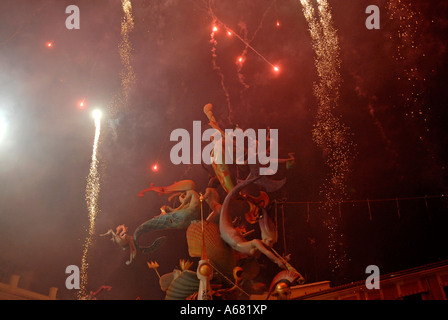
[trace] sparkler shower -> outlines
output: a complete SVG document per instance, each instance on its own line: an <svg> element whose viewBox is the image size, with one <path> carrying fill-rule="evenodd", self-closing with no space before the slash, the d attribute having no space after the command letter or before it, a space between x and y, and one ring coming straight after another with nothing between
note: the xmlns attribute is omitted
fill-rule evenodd
<svg viewBox="0 0 448 320"><path fill-rule="evenodd" d="M100 178L98 170L98 166L97 151L101 129L101 121L102 115L100 110L93 110L93 115L95 123L95 135L93 147L92 160L89 175L87 179L86 196L87 205L89 212L89 223L88 235L85 241L83 254L81 264L81 277L80 290L78 295L80 298L88 296L86 289L88 282L88 252L92 244L93 238L95 231L95 220L99 210L97 202L100 190ZM119 109L128 107L130 91L135 81L136 77L132 65L132 45L130 41L129 36L134 28L134 22L132 12L132 5L130 0L121 0L122 8L124 16L121 23L121 33L122 39L119 45L119 54L122 64L122 70L120 75L121 79L121 92L118 98L111 104L110 113L112 117L116 114Z"/></svg>
<svg viewBox="0 0 448 320"><path fill-rule="evenodd" d="M136 76L132 64L132 54L133 48L130 39L130 34L134 28L134 20L132 12L132 4L130 0L121 0L123 15L121 23L121 40L119 46L119 54L122 65L122 69L120 74L121 82L121 93L115 99L110 107L111 116L115 116L119 109L123 110L128 107L130 91L136 80Z"/></svg>
<svg viewBox="0 0 448 320"><path fill-rule="evenodd" d="M81 275L80 290L78 295L80 299L88 295L86 290L88 282L88 253L93 243L93 237L95 233L95 221L99 211L98 204L98 199L100 191L100 177L98 169L98 161L97 154L99 141L101 130L101 119L102 115L100 110L94 110L92 114L95 125L95 133L89 174L87 178L87 183L85 196L89 215L89 223L88 234L85 240L80 271Z"/></svg>
<svg viewBox="0 0 448 320"><path fill-rule="evenodd" d="M322 148L326 158L326 163L331 171L322 191L327 201L323 206L323 210L329 214L326 223L329 233L329 257L333 270L338 269L346 258L342 233L338 226L338 202L347 197L346 186L346 178L350 171L350 163L354 149L353 143L351 142L349 129L335 113L339 104L339 92L341 84L339 47L337 33L333 26L332 18L329 5L326 0L317 0L317 13L311 0L301 0L304 14L308 24L316 56L316 68L321 81L314 86L314 93L318 102L317 120L313 132L313 138L317 145Z"/></svg>

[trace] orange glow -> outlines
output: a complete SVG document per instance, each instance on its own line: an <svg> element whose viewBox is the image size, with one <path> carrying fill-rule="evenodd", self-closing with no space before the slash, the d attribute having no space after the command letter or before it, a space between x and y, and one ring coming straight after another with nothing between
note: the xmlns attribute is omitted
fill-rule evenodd
<svg viewBox="0 0 448 320"><path fill-rule="evenodd" d="M213 26L213 32L217 32L218 30L217 26Z"/></svg>
<svg viewBox="0 0 448 320"><path fill-rule="evenodd" d="M84 100L80 101L78 106L79 106L80 109L84 109L86 105Z"/></svg>
<svg viewBox="0 0 448 320"><path fill-rule="evenodd" d="M232 35L231 31L227 31L228 36L231 36Z"/></svg>
<svg viewBox="0 0 448 320"><path fill-rule="evenodd" d="M48 42L47 41L46 46L49 48L53 47L53 42Z"/></svg>
<svg viewBox="0 0 448 320"><path fill-rule="evenodd" d="M273 68L275 72L279 72L279 68L276 66L273 67Z"/></svg>
<svg viewBox="0 0 448 320"><path fill-rule="evenodd" d="M152 167L152 169L155 173L156 170L157 172L159 168L157 164L154 164Z"/></svg>
<svg viewBox="0 0 448 320"><path fill-rule="evenodd" d="M240 63L243 62L243 58L241 57L240 57L236 60Z"/></svg>
<svg viewBox="0 0 448 320"><path fill-rule="evenodd" d="M279 27L280 27L280 23L281 22L277 21L276 26Z"/></svg>

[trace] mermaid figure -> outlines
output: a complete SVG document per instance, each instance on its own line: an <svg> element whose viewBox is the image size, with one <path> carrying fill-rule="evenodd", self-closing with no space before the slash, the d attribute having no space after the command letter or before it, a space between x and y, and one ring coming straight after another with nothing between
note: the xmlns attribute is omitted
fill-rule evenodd
<svg viewBox="0 0 448 320"><path fill-rule="evenodd" d="M142 235L156 230L179 229L187 228L193 220L196 220L200 218L200 196L195 190L195 185L193 181L189 180L183 180L166 187L157 187L153 184L148 188L142 191L137 195L142 198L146 192L152 191L156 192L160 195L165 194L173 194L169 197L170 201L173 197L178 196L181 203L178 207L174 208L166 205L161 208L161 214L154 217L140 225L134 232L135 247L144 253L151 253L155 251L166 241L166 237L163 236L156 239L150 246L142 247L139 243L139 239Z"/></svg>

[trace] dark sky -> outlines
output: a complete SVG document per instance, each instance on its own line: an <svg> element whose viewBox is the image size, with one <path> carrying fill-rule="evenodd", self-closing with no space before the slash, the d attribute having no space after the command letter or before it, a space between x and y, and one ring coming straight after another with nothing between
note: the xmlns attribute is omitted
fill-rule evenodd
<svg viewBox="0 0 448 320"><path fill-rule="evenodd" d="M224 77L224 89L219 73L213 69L210 38L212 18L204 0L131 1L135 26L129 38L133 48L131 63L137 79L130 89L127 105L112 105L121 90L120 75L123 69L119 53L122 8L120 0L74 1L1 0L0 7L0 114L7 122L7 130L0 144L0 280L6 283L11 274L22 274L31 289L46 293L50 286L59 287L59 298L76 299L76 293L65 289L65 268L69 265L81 265L82 249L89 223L85 195L95 129L90 110L100 108L104 113L98 156L101 187L94 242L89 254L89 291L105 284L114 287L105 297L112 299L163 299L155 273L146 266L146 260L157 260L161 274L177 267L179 259L188 257L184 230L169 231L164 249L149 257L140 254L130 266L124 265L129 255L98 234L124 223L131 230L158 213L166 198L151 193L142 199L136 195L151 183L165 186L182 179L193 179L201 192L207 184L207 174L201 165L173 165L170 161L170 132L178 127L191 131L193 120L201 120L205 129L207 121L201 109L209 102L215 106L216 116L225 128L237 124L244 128L278 128L280 157L295 152L297 167L285 174L288 179L284 189L271 196L294 202L313 202L326 200L323 190L331 177L325 151L314 141L312 133L317 123L318 105L312 86L319 81L309 29L298 0L236 0L212 3L215 14L226 26L243 36L245 31L252 47L267 60L281 67L277 75L265 60L249 48L241 73L249 87L245 88L239 80L235 61L246 45L236 37L227 37L222 27L215 35L217 63ZM447 258L447 202L440 196L447 193L447 42L448 26L446 1L401 1L387 1L329 1L339 42L341 84L339 102L333 113L347 126L354 149L345 183L347 190L343 200L370 200L435 196L426 202L422 199L395 201L372 202L369 220L368 202L342 203L338 226L346 253L345 261L337 272L332 272L328 255L327 214L312 204L308 223L306 205L285 205L285 234L281 229L278 250L283 253L285 238L292 264L311 281L329 280L339 283L363 279L366 265L376 264L386 273ZM65 29L65 7L75 3L82 13L80 30ZM381 11L381 30L368 30L365 26L365 7L377 4ZM229 123L226 90L229 94L233 119ZM161 167L157 174L150 169L157 161ZM77 105L84 98L87 107L81 110ZM308 238L317 239L313 247ZM53 48L45 47L50 40Z"/></svg>

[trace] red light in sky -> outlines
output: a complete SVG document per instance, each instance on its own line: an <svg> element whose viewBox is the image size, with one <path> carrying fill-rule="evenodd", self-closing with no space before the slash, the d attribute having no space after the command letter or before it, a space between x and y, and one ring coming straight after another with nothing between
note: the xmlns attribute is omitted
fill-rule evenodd
<svg viewBox="0 0 448 320"><path fill-rule="evenodd" d="M86 105L85 100L81 100L83 101L80 101L78 105L79 109L84 109Z"/></svg>
<svg viewBox="0 0 448 320"><path fill-rule="evenodd" d="M231 31L227 31L228 36L231 36L232 34L232 32Z"/></svg>
<svg viewBox="0 0 448 320"><path fill-rule="evenodd" d="M217 32L218 30L217 26L213 26L213 32Z"/></svg>
<svg viewBox="0 0 448 320"><path fill-rule="evenodd" d="M279 72L279 68L276 66L273 67L273 68L275 72Z"/></svg>
<svg viewBox="0 0 448 320"><path fill-rule="evenodd" d="M53 47L53 42L47 42L46 44L47 48L49 48Z"/></svg>
<svg viewBox="0 0 448 320"><path fill-rule="evenodd" d="M276 23L277 28L278 27L280 27L280 22L278 20Z"/></svg>
<svg viewBox="0 0 448 320"><path fill-rule="evenodd" d="M158 171L159 168L157 164L155 164L152 166L152 170L155 172Z"/></svg>

